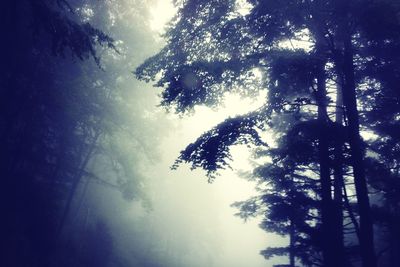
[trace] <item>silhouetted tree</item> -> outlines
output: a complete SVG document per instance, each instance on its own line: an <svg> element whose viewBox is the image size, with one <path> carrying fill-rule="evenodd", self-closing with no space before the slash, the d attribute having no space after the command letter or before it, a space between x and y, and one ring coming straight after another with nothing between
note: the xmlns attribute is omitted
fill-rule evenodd
<svg viewBox="0 0 400 267"><path fill-rule="evenodd" d="M55 246L57 229L62 225L77 187L83 176L88 176L88 163L99 150L101 143L100 137L110 133L111 125L107 114L115 102L110 87L93 78L103 76L100 59L96 51L102 47L116 49L112 38L79 18L74 7L70 6L67 1L50 1L45 0L31 1L7 1L1 3L1 27L3 36L0 46L5 55L0 64L1 102L0 134L2 141L2 149L0 153L0 163L3 183L1 196L3 205L4 229L7 229L4 237L5 249L1 264L5 266L50 266ZM89 71L75 63L75 59L81 60L94 59Z"/></svg>
<svg viewBox="0 0 400 267"><path fill-rule="evenodd" d="M380 84L389 83L397 78L395 73L383 69L397 63L383 54L378 45L392 46L394 52L398 44L396 32L400 24L394 17L400 6L392 1L247 1L247 11L242 9L237 1L178 1L179 10L165 35L167 44L158 54L144 62L135 72L139 79L157 81L156 86L163 88L161 105L174 108L177 113L186 113L197 105L218 106L223 100L226 93L238 93L245 96L253 95L259 90L267 90L268 96L264 107L245 115L228 119L202 135L182 152L174 167L183 162L191 163L193 168L200 167L206 170L209 177L213 178L216 171L227 167L231 159L230 146L238 144L265 146L265 142L258 135L259 131L270 129L282 131L273 126L272 118L283 112L308 112L309 116L292 127L287 127L286 131L312 123L317 127L299 132L299 143L314 148L314 163L319 165L319 185L322 238L321 245L324 266L345 266L343 242L343 204L346 200L343 170L351 169L357 201L359 222L356 221L352 210L347 208L353 223L357 229L363 266L377 266L373 238L373 224L369 201L365 161L365 144L360 135L360 117L356 99L361 99L360 90L373 102L377 99L377 94L372 94L363 88L371 80L375 90L383 96L391 97L391 93L379 88ZM283 50L283 46L297 39L311 42L313 46L310 51ZM254 76L255 70L264 72L262 80L257 80ZM381 22L388 28L381 33L377 24L370 21ZM337 93L342 100L335 101L327 96L331 93ZM302 164L298 157L293 164ZM344 110L344 115L337 115L340 109ZM293 146L292 151L305 148ZM390 91L397 87L390 84ZM307 139L311 131L313 138Z"/></svg>

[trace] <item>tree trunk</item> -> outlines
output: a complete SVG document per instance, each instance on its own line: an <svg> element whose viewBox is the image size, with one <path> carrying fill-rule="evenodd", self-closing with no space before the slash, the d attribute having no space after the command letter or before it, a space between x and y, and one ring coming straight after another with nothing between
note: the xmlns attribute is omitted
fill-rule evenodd
<svg viewBox="0 0 400 267"><path fill-rule="evenodd" d="M334 162L333 166L334 170L334 196L333 200L334 204L335 220L334 222L336 231L335 235L337 239L336 242L342 245L337 248L337 254L340 260L340 262L345 263L346 261L344 245L344 238L343 215L343 189L344 185L343 170L343 141L339 138L335 139L334 156ZM340 131L343 124L343 115L342 83L340 80L337 84L336 105L335 117L335 121ZM340 78L342 78L340 74Z"/></svg>
<svg viewBox="0 0 400 267"><path fill-rule="evenodd" d="M360 245L362 262L364 267L376 267L377 265L374 247L373 230L373 223L370 208L368 192L363 159L363 150L359 127L359 116L357 108L356 90L354 74L353 51L351 40L351 35L348 30L349 26L345 25L342 29L343 41L344 49L342 66L341 67L344 75L343 94L343 100L348 120L348 130L351 156L354 175L354 181L358 203L360 219Z"/></svg>
<svg viewBox="0 0 400 267"><path fill-rule="evenodd" d="M289 266L291 267L295 267L295 227L293 219L291 219L290 222L290 239L289 256Z"/></svg>
<svg viewBox="0 0 400 267"><path fill-rule="evenodd" d="M334 183L336 189L334 199L332 197L332 182L330 172L330 168L336 166L331 166L331 161L329 155L329 127L332 122L329 117L327 111L326 73L325 68L327 61L326 31L325 27L327 24L324 17L317 11L324 7L322 2L317 1L311 6L316 10L311 10L312 16L309 26L316 40L316 47L317 55L320 60L317 67L317 86L316 99L318 107L318 118L320 126L318 151L319 155L321 190L322 244L323 266L328 267L332 267L345 266L344 242L343 237L343 221L342 206L337 204L337 198L339 197L338 184ZM337 170L335 172L335 182L339 180L336 178Z"/></svg>
<svg viewBox="0 0 400 267"><path fill-rule="evenodd" d="M95 134L93 141L89 148L88 152L83 160L81 165L76 174L73 180L73 183L67 198L66 206L65 206L57 231L57 237L61 236L63 229L70 211L73 198L78 187L80 181L84 173L86 167L92 155L94 150L97 143L97 141L101 133L101 131L97 131Z"/></svg>
<svg viewBox="0 0 400 267"><path fill-rule="evenodd" d="M333 212L334 206L332 195L332 187L330 171L329 152L329 146L327 134L328 128L327 130L329 118L327 113L326 84L325 61L321 60L318 65L317 74L317 85L316 98L318 106L318 119L320 127L319 134L319 142L318 147L320 170L321 194L321 206L322 228L322 250L324 266L327 267L334 267L343 266L342 262L340 262L340 257L337 256L338 248L342 245L337 243L337 239L335 235L337 231L336 226L334 223L335 219L335 213Z"/></svg>

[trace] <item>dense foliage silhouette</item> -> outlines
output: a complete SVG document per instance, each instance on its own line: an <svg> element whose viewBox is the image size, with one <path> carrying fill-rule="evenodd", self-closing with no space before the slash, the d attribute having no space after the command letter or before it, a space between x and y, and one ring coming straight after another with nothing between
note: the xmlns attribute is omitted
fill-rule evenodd
<svg viewBox="0 0 400 267"><path fill-rule="evenodd" d="M135 136L125 137L132 127L122 112L129 112L128 104L124 102L112 76L121 75L109 72L105 75L103 60L108 54L118 56L117 42L101 30L91 25L81 11L85 1L43 0L5 0L0 5L0 24L2 34L0 46L4 54L0 64L0 128L1 142L0 163L2 182L1 196L3 240L1 266L107 266L112 252L112 238L106 222L99 218L87 218L84 227L75 227L73 223L81 213L80 208L90 183L96 183L121 192L126 199L144 198L143 186L134 181L138 176L132 162L133 157L128 148ZM106 170L105 175L99 174L99 163ZM99 8L95 11L101 13L101 4L92 6ZM120 142L125 142L123 149Z"/></svg>
<svg viewBox="0 0 400 267"><path fill-rule="evenodd" d="M268 163L255 170L253 177L266 187L258 198L238 204L244 217L259 214L266 217L261 226L268 231L291 236L288 248L270 248L262 253L267 257L289 254L291 267L299 261L306 266L352 266L360 259L363 266L378 266L376 254L386 243L392 259L386 254L379 264L398 265L398 243L380 240L375 246L373 225L384 218L376 212L386 209L380 199L399 194L398 187L393 185L390 195L381 187L398 180L397 139L399 97L397 87L394 81L398 80L398 34L400 27L398 16L400 6L394 1L205 1L176 1L179 10L165 35L167 44L159 53L145 61L136 71L137 78L147 81L156 81L156 86L161 87L162 105L184 115L198 105L214 107L222 103L227 93L238 93L244 96L253 96L265 89L268 95L262 108L247 115L228 119L202 135L182 152L176 163L186 162L206 170L209 177L214 177L214 173L228 166L231 159L230 146L237 144L246 144L261 150ZM277 144L259 137L259 132L274 132ZM386 221L386 227L394 226L396 210L392 212L391 222ZM365 140L360 136L365 133L375 133L376 137ZM300 46L293 43L309 43L309 49ZM257 71L263 73L260 80L256 75ZM354 192L356 197L350 197L348 192ZM375 206L372 213L370 198Z"/></svg>

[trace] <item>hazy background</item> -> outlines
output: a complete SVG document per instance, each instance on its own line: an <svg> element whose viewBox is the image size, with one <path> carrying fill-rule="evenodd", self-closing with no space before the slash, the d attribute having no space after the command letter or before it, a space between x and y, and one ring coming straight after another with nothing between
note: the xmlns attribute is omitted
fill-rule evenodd
<svg viewBox="0 0 400 267"><path fill-rule="evenodd" d="M128 266L203 267L207 266L226 267L262 267L271 266L279 261L266 261L258 252L269 246L279 246L278 242L286 242L278 237L267 234L259 228L257 219L245 223L240 218L233 216L237 211L229 205L236 201L244 200L255 194L254 184L238 177L237 170L251 170L247 157L250 152L244 147L235 147L233 154L233 170L226 170L211 184L207 183L205 173L199 170L190 171L188 166L182 166L175 171L169 169L181 150L206 130L220 122L228 116L246 112L257 107L257 100L242 100L234 96L229 96L225 108L215 111L205 108L198 108L194 114L181 118L158 107L158 90L151 85L136 80L131 72L148 57L163 47L162 31L166 23L174 15L174 10L169 0L117 0L109 2L109 18L97 17L90 12L90 5L83 12L94 26L101 27L116 40L122 52L119 56L103 56L106 79L115 79L131 107L126 113L135 129L131 135L119 138L119 145L130 153L133 172L143 187L141 195L130 200L123 199L120 192L101 184L93 183L79 188L83 199L75 201L79 208L76 215L71 217L71 227L84 227L92 221L101 221L108 227L112 240L113 254L110 266ZM107 159L97 157L91 163L92 169L101 177L107 179L112 173L107 170ZM125 139L135 139L134 146L123 143ZM110 73L118 74L111 77Z"/></svg>

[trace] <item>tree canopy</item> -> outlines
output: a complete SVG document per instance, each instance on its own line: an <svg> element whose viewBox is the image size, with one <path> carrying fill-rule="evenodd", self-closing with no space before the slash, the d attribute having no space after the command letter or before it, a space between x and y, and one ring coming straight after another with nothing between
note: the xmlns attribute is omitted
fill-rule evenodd
<svg viewBox="0 0 400 267"><path fill-rule="evenodd" d="M214 1L188 0L175 2L180 9L165 33L166 46L156 55L146 60L135 72L139 79L156 82L155 86L162 88L160 105L185 114L199 104L214 107L222 103L227 93L237 93L243 96L256 96L262 89L267 91L265 105L260 109L236 118L229 118L202 135L182 152L176 163L186 162L206 170L209 176L228 166L231 159L229 147L236 144L248 144L262 150L273 162L272 166L280 168L283 173L269 171L261 175L256 170L254 175L269 187L255 206L251 202L240 205L244 214L266 209L264 229L291 236L290 250L269 249L265 256L291 254L290 266L294 266L298 257L306 266L349 266L357 258L352 251L354 236L347 234L344 226L350 222L356 230L359 245L356 250L364 266L377 266L373 233L374 218L370 207L371 187L394 176L398 179L398 170L395 156L398 139L394 134L398 126L398 110L399 96L397 92L398 39L400 6L394 1ZM258 135L264 131L274 132L280 141L275 149ZM365 142L360 135L370 131L381 137L371 142ZM316 231L320 231L321 236L304 233L304 222ZM298 216L293 209L297 193L302 197ZM377 164L388 171L378 174L369 169ZM348 199L347 190L355 192L356 198ZM299 46L293 43L308 43L310 48ZM312 179L312 187L302 186ZM262 78L258 79L256 72L262 72ZM307 198L311 198L313 204L309 206ZM313 251L305 256L305 249ZM313 216L314 220L307 220L307 216ZM291 180L293 185L286 185Z"/></svg>
<svg viewBox="0 0 400 267"><path fill-rule="evenodd" d="M115 60L112 65L127 69L128 61L123 55L125 47L105 32L109 24L104 20L95 27L82 10L87 1L41 0L5 0L0 5L0 27L2 31L2 40L0 47L4 54L0 67L0 132L2 143L0 155L0 165L2 181L1 202L4 208L2 214L5 247L0 266L105 266L109 263L113 245L108 225L102 218L94 218L97 222L82 231L75 223L82 213L82 203L87 195L87 189L97 184L118 192L126 200L141 200L146 206L149 200L145 194L146 181L138 169L147 156L141 155L141 162L132 151L142 149L146 140L142 139L138 142L139 133L132 123L136 108L124 98L125 88L121 89L121 70L116 67L110 68L110 61ZM96 3L91 6L90 10L106 20L108 14L107 3ZM148 158L152 153L150 149L146 149ZM146 132L146 126L142 125L142 130ZM125 77L131 74L127 70ZM76 250L83 247L82 252Z"/></svg>

